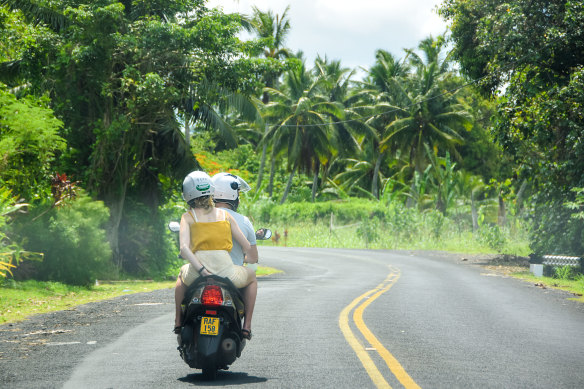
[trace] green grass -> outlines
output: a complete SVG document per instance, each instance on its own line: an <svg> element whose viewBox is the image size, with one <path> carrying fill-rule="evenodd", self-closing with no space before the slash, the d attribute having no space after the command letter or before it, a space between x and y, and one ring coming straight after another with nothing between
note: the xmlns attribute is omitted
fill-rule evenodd
<svg viewBox="0 0 584 389"><path fill-rule="evenodd" d="M523 272L519 273L514 273L513 276L531 283L548 288L558 289L567 291L573 293L574 297L568 299L584 303L584 276L580 276L580 278L573 280L561 279L550 277L537 277L529 272Z"/></svg>
<svg viewBox="0 0 584 389"><path fill-rule="evenodd" d="M459 232L452 228L443 228L438 236L429 231L417 231L399 236L391 232L391 229L378 226L373 234L374 239L367 241L358 231L359 225L337 226L331 230L329 225L324 222L313 223L305 222L288 226L284 224L276 224L269 226L273 233L272 240L259 242L258 244L271 246L276 244L273 239L277 232L280 236L277 246L298 247L349 248L387 249L404 250L437 250L472 254L479 253L489 254L503 253L513 255L526 256L531 252L529 248L527 238L520 236L509 239L497 250L491 247L486 243L479 240L471 233L465 231ZM284 235L287 230L287 237Z"/></svg>
<svg viewBox="0 0 584 389"><path fill-rule="evenodd" d="M256 276L258 276L259 277L277 273L281 273L282 271L278 269L273 268L264 266L258 266L258 267L256 271Z"/></svg>
<svg viewBox="0 0 584 389"><path fill-rule="evenodd" d="M15 322L20 321L31 315L53 311L64 310L86 303L108 299L122 295L174 287L174 281L157 282L139 281L118 281L114 283L106 283L90 287L73 286L55 282L26 281L18 282L8 280L0 289L0 323Z"/></svg>

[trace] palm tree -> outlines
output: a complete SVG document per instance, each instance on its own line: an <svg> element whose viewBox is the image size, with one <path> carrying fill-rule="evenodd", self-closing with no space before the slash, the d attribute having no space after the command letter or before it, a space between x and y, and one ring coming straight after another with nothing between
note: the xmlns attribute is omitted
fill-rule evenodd
<svg viewBox="0 0 584 389"><path fill-rule="evenodd" d="M263 53L264 57L279 60L290 56L288 49L284 47L285 41L289 32L291 27L287 14L289 10L289 6L285 9L281 16L274 13L270 10L266 12L262 11L254 6L252 19L249 20L249 24L258 37L266 42ZM259 192L263 178L263 174L268 146L268 142L263 142L262 153L258 175L258 179L256 187ZM274 88L281 73L274 71L268 71L264 76L264 83L266 88ZM275 162L272 157L272 162L270 182L267 190L271 198L272 193ZM262 95L262 101L264 105L269 103L271 97L266 89ZM264 124L265 130L264 134L268 134L268 125Z"/></svg>
<svg viewBox="0 0 584 389"><path fill-rule="evenodd" d="M408 55L409 60L414 67L418 68L435 64L437 73L441 74L449 72L451 63L451 52L444 53L444 49L447 43L444 35L440 35L435 39L431 36L427 37L419 43L418 48L421 52L421 56L412 49L406 49L405 51Z"/></svg>
<svg viewBox="0 0 584 389"><path fill-rule="evenodd" d="M314 76L320 80L320 92L330 102L337 104L342 110L343 117L338 117L333 114L330 115L334 130L336 139L338 139L336 152L333 160L327 165L323 171L321 182L326 183L328 174L334 175L345 170L346 165L353 165L352 157L362 152L361 144L364 137L371 136L373 129L361 120L362 115L360 101L352 93L354 70L342 67L340 61L330 61L319 56L316 60L313 70ZM313 199L317 188L313 186Z"/></svg>
<svg viewBox="0 0 584 389"><path fill-rule="evenodd" d="M284 47L285 42L291 27L290 22L287 16L290 6L286 7L282 15L275 14L270 10L266 12L260 10L253 5L253 16L251 20L251 24L258 37L266 42L263 53L264 57L278 60L284 58L290 57L290 53L288 49ZM273 88L280 74L277 72L269 72L264 75L264 82L266 87ZM269 101L270 97L267 91L263 93L262 100L266 105Z"/></svg>
<svg viewBox="0 0 584 389"><path fill-rule="evenodd" d="M371 163L372 170L370 174L371 180L371 194L379 200L379 184L381 167L388 154L394 150L387 144L379 141L387 136L387 124L399 117L399 106L403 105L405 92L403 88L403 80L408 73L409 67L404 61L399 61L390 53L384 50L377 50L376 55L376 63L370 69L366 80L358 94L368 107L371 116L365 123L376 131L367 139L368 154L375 163Z"/></svg>
<svg viewBox="0 0 584 389"><path fill-rule="evenodd" d="M233 116L237 114L237 119L246 121L250 125L263 125L263 119L260 112L261 101L239 91L226 88L216 81L211 81L204 79L191 87L188 94L183 107L185 120L185 138L188 144L190 125L196 123L205 128L217 131L219 139L228 147L235 147L239 142L238 135L230 123Z"/></svg>
<svg viewBox="0 0 584 389"><path fill-rule="evenodd" d="M334 176L334 184L349 195L372 197L373 195L366 188L370 182L370 176L372 169L371 163L364 159L348 158L344 159L337 159L338 162L342 164L342 170Z"/></svg>
<svg viewBox="0 0 584 389"><path fill-rule="evenodd" d="M401 148L409 154L409 163L419 175L427 165L425 148L426 144L432 149L446 149L453 155L457 155L455 145L463 143L459 131L470 128L469 124L471 117L465 106L458 101L456 92L445 91L443 86L445 82L452 74L447 70L446 61L442 60L437 49L442 47L439 38L436 44L430 44L430 38L423 41L419 47L431 62L423 62L419 56L413 56L411 61L417 70L405 82L403 90L408 92L400 95L404 98L395 112L395 119L385 126L386 135L379 144L388 146L393 145Z"/></svg>
<svg viewBox="0 0 584 389"><path fill-rule="evenodd" d="M274 155L286 153L290 175L281 203L284 203L289 192L294 174L299 170L309 174L314 173L313 188L316 188L319 169L329 161L336 149L334 145L336 141L330 117L344 117L342 104L328 101L326 97L320 94L320 85L322 79L313 77L303 64L297 68L286 73L281 90L266 88L268 92L275 97L274 101L265 106L265 117L276 121L276 125L268 132L263 140L273 139Z"/></svg>

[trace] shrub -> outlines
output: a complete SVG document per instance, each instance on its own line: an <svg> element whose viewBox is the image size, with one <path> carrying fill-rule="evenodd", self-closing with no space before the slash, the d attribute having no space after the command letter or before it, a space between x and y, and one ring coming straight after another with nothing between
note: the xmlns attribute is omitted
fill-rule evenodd
<svg viewBox="0 0 584 389"><path fill-rule="evenodd" d="M361 223L357 229L357 235L362 238L365 242L365 247L368 248L371 243L376 242L379 238L379 234L378 232L379 228L379 224L377 220L373 218L364 217L361 221Z"/></svg>
<svg viewBox="0 0 584 389"><path fill-rule="evenodd" d="M479 241L481 242L490 248L500 251L505 244L505 237L501 229L498 225L483 224L478 228L478 233Z"/></svg>
<svg viewBox="0 0 584 389"><path fill-rule="evenodd" d="M13 275L12 270L14 270L21 261L25 259L36 260L41 260L42 256L38 253L28 252L22 249L19 244L15 241L9 232L9 221L11 216L15 214L20 210L28 206L28 204L22 203L18 203L16 198L12 197L12 191L6 188L0 187L0 279L4 279L8 274Z"/></svg>
<svg viewBox="0 0 584 389"><path fill-rule="evenodd" d="M77 198L68 202L60 208L36 207L26 218L22 218L16 221L15 226L19 235L25 238L23 244L27 250L45 253L43 262L32 264L34 274L39 280L56 281L77 285L89 285L97 278L107 278L112 271L111 252L104 227L109 218L109 211L101 201L94 201L87 195L80 191ZM21 277L27 274L20 273Z"/></svg>
<svg viewBox="0 0 584 389"><path fill-rule="evenodd" d="M563 280L571 280L575 278L576 274L572 266L559 266L555 268L554 273L554 278L560 279Z"/></svg>
<svg viewBox="0 0 584 389"><path fill-rule="evenodd" d="M50 182L49 178L56 155L65 149L66 145L65 140L57 134L63 123L55 117L52 110L47 107L49 101L45 98L36 98L29 96L18 100L8 89L5 85L0 83L0 185L11 189L14 195L21 196L30 202L35 195L48 189L43 183Z"/></svg>
<svg viewBox="0 0 584 389"><path fill-rule="evenodd" d="M121 257L124 261L121 265L123 271L137 277L167 278L170 274L176 276L178 269L183 261L176 258L178 250L167 227L169 220L179 220L184 210L178 203L170 201L167 210L164 206L159 209L154 209L132 199L128 199L125 206L123 222L120 226L120 241L119 246ZM173 209L173 205L179 205ZM180 203L184 206L182 199Z"/></svg>
<svg viewBox="0 0 584 389"><path fill-rule="evenodd" d="M540 199L535 205L531 218L532 218L533 226L530 237L531 245L535 253L542 254L553 252L561 252L567 255L580 255L584 250L584 220L580 214L582 207L581 199L578 199L573 202L564 202L564 198L572 198L574 194L569 192L556 195L562 196L562 200L557 200L551 199L545 202L542 193L538 195ZM566 204L572 204L568 207Z"/></svg>

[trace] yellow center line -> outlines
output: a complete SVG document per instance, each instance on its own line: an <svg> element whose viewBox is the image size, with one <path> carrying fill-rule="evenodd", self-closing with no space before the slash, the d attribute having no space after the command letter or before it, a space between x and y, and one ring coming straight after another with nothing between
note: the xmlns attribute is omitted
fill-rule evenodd
<svg viewBox="0 0 584 389"><path fill-rule="evenodd" d="M349 312L363 300L366 300L354 311L353 318L355 324L359 330L371 345L379 354L384 360L391 371L404 387L408 389L420 388L406 372L397 360L379 341L367 327L364 322L362 316L365 309L371 303L378 297L390 289L400 276L399 270L390 266L390 273L383 282L374 289L367 292L356 299L340 313L339 325L347 341L351 346L361 361L364 367L374 383L379 388L390 388L390 386L379 371L358 340L351 331L349 325Z"/></svg>
<svg viewBox="0 0 584 389"><path fill-rule="evenodd" d="M391 387L377 368L368 354L354 335L349 326L349 312L363 299L373 291L370 291L357 298L342 311L339 318L339 325L345 338L354 351L364 367L366 371L377 388L387 388L391 389Z"/></svg>
<svg viewBox="0 0 584 389"><path fill-rule="evenodd" d="M362 316L365 309L370 304L378 297L390 289L400 276L400 270L390 267L391 273L386 280L387 284L358 307L353 314L353 319L357 327L370 344L379 354L384 360L391 371L404 387L408 389L420 388L406 372L398 361L383 345L368 328L365 324Z"/></svg>

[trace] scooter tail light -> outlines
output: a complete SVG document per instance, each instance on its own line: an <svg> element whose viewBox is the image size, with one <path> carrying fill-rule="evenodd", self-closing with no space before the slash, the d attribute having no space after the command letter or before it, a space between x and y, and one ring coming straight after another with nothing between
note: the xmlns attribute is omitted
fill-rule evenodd
<svg viewBox="0 0 584 389"><path fill-rule="evenodd" d="M219 306L223 305L223 296L222 291L220 287L216 285L206 285L201 296L201 301L204 306Z"/></svg>

